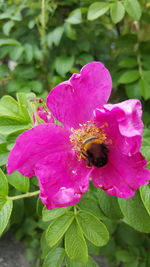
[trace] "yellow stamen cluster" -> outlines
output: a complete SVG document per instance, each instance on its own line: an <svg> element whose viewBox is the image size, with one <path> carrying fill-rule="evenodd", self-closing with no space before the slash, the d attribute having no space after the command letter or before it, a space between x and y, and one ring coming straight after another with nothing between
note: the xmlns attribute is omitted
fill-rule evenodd
<svg viewBox="0 0 150 267"><path fill-rule="evenodd" d="M106 143L107 135L103 129L109 125L106 124L100 127L97 127L94 122L87 121L89 122L82 124L80 124L80 127L82 128L76 129L72 128L71 130L73 134L70 136L70 140L72 144L73 142L73 150L74 150L80 153L79 158L80 160L83 156L84 157L81 153L83 152L84 146L84 142L89 138L93 138L91 137L98 138L98 143Z"/></svg>

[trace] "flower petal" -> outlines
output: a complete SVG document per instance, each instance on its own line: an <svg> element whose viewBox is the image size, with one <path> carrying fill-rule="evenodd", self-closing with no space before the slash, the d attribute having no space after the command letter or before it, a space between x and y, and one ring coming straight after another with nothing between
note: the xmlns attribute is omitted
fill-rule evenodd
<svg viewBox="0 0 150 267"><path fill-rule="evenodd" d="M20 172L25 176L31 177L35 175L34 170L35 164L42 159L48 155L52 153L58 153L64 151L70 151L71 145L69 139L70 132L58 125L52 123L47 124L41 124L21 134L17 139L16 143L14 147L9 154L7 170L9 174L16 170Z"/></svg>
<svg viewBox="0 0 150 267"><path fill-rule="evenodd" d="M139 153L129 156L122 154L119 150L114 147L113 146L109 152L109 159L108 164L101 168L95 168L92 174L93 182L95 186L100 188L106 191L110 195L114 195L120 198L128 198L133 196L135 191L136 190L141 186L145 184L147 184L148 180L150 180L150 171L145 169L146 163L146 161L143 156Z"/></svg>
<svg viewBox="0 0 150 267"><path fill-rule="evenodd" d="M35 173L38 178L40 187L40 197L43 203L49 209L60 207L64 207L74 205L79 202L83 194L88 190L89 184L89 177L92 170L86 167L84 161L78 161L76 156L74 152L64 152L60 153L50 154L48 157L39 162L36 166Z"/></svg>
<svg viewBox="0 0 150 267"><path fill-rule="evenodd" d="M77 128L79 127L79 123L83 123L93 118L93 110L98 107L100 107L107 102L111 92L112 83L111 78L109 71L105 68L103 64L99 62L92 62L82 67L80 74L74 73L68 81L61 83L52 90L48 96L47 101L47 105L52 112L55 118L61 122L66 126Z"/></svg>
<svg viewBox="0 0 150 267"><path fill-rule="evenodd" d="M142 137L143 125L141 118L142 114L141 104L139 100L137 100L131 99L133 100L129 100L116 104L111 104L103 105L105 106L101 109L97 109L95 112L95 121L98 125L102 125L106 123L109 125L105 128L106 132L107 132L108 136L116 146L120 147L123 153L128 154L134 154L140 151L142 141Z"/></svg>
<svg viewBox="0 0 150 267"><path fill-rule="evenodd" d="M50 111L46 111L43 106L39 106L41 107L38 107L37 112L38 115L44 122L49 123L53 123L54 121L54 119L51 112Z"/></svg>

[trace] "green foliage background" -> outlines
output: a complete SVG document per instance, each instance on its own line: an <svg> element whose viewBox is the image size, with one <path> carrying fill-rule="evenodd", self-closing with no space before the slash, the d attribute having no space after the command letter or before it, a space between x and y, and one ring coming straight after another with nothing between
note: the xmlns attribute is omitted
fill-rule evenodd
<svg viewBox="0 0 150 267"><path fill-rule="evenodd" d="M30 180L17 173L5 176L5 166L9 152L14 144L17 136L22 132L32 127L31 115L33 108L28 97L38 96L45 99L49 91L60 82L69 78L72 73L77 72L85 64L94 60L102 61L110 70L113 81L113 91L110 102L117 102L129 98L136 98L141 99L144 111L143 119L145 123L145 128L142 151L146 157L149 165L150 155L149 151L150 139L150 52L150 0L109 0L105 1L81 0L68 0L64 1L58 0L0 0L0 94L1 98L0 103L0 165L3 171L0 172L0 233L2 234L11 227L18 239L24 240L26 247L26 257L34 263L29 266L58 267L63 261L63 266L72 267L77 266L82 267L87 266L91 267L98 266L92 257L88 255L101 255L106 257L112 267L120 266L129 267L150 267L150 257L149 253L150 241L148 233L150 233L150 185L143 186L133 199L117 199L113 197L109 197L102 191L98 191L91 186L90 190L75 209L63 208L52 211L47 211L36 197L30 198L24 198L12 201L11 196L19 195L38 190L38 186L36 178ZM108 243L108 235L107 228L110 234L110 238ZM65 233L65 242L62 238Z"/></svg>

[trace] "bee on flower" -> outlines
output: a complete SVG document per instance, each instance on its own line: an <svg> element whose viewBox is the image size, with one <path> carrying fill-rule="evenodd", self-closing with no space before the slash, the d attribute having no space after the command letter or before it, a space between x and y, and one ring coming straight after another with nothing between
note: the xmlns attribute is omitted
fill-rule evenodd
<svg viewBox="0 0 150 267"><path fill-rule="evenodd" d="M54 118L55 118L63 125L56 125L53 121L45 120L45 123L37 125L21 134L17 139L16 143L9 156L7 169L9 174L17 170L23 175L28 177L37 176L40 188L40 197L43 203L49 209L77 204L80 200L83 194L88 190L90 178L97 188L105 190L107 194L116 196L120 198L127 198L132 197L137 189L141 186L148 183L150 176L150 171L146 169L146 161L140 152L142 141L143 124L141 119L142 113L141 104L139 100L131 99L115 104L106 104L111 93L112 85L111 77L109 72L101 62L91 62L82 68L80 74L74 73L69 80L61 83L52 90L48 95L46 103Z"/></svg>

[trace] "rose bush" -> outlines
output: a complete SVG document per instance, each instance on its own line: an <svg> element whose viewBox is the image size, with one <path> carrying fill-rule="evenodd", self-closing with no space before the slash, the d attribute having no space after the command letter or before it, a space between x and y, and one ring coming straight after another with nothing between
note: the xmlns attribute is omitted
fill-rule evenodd
<svg viewBox="0 0 150 267"><path fill-rule="evenodd" d="M75 0L65 1L47 0L35 1L1 0L0 5L0 97L0 216L0 236L10 229L14 234L17 240L24 242L26 256L32 266L48 267L61 266L71 267L76 266L98 266L99 257L104 257L112 267L123 265L125 267L145 267L150 266L149 248L150 217L149 184L146 184L149 178L150 155L149 150L150 143L149 88L150 84L149 51L149 26L150 6L147 0L99 1L79 1ZM18 170L8 175L7 171L8 154L9 156L8 171ZM112 92L110 77L106 67L110 71L113 83ZM93 63L93 68L88 62L103 62L105 68L99 63ZM144 123L144 131L141 119L141 115ZM141 102L143 113L141 113Z"/></svg>

